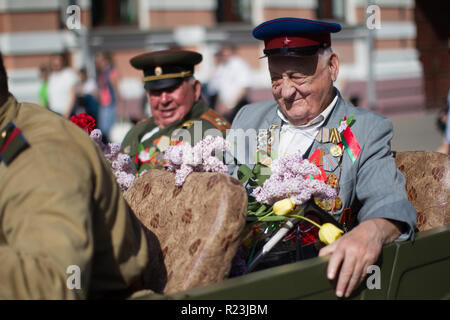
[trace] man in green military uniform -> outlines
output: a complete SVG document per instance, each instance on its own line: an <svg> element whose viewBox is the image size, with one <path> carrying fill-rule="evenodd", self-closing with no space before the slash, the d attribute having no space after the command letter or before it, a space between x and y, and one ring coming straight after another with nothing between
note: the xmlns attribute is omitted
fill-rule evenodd
<svg viewBox="0 0 450 320"><path fill-rule="evenodd" d="M152 117L141 121L128 133L122 143L122 151L130 155L136 165L136 169L140 172L149 169L163 166L163 154L168 146L178 144L182 141L193 145L207 135L216 135L223 134L230 126L227 120L208 107L201 98L201 83L193 77L194 71L194 66L202 61L202 55L196 52L183 50L164 50L138 55L130 60L131 65L137 69L143 70L144 75L143 80L147 98L151 107Z"/></svg>
<svg viewBox="0 0 450 320"><path fill-rule="evenodd" d="M98 146L80 128L52 112L32 103L20 103L8 92L7 77L0 53L0 261L0 299L65 299L88 298L125 298L138 289L149 288L158 291L157 287L149 287L150 281L164 282L165 276L155 270L160 270L159 247L153 247L156 239L142 227L124 200L110 168Z"/></svg>

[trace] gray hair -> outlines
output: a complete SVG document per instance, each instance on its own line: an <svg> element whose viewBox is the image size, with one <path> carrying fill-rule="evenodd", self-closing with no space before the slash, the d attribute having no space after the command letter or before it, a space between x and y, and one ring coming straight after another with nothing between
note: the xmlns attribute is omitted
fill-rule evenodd
<svg viewBox="0 0 450 320"><path fill-rule="evenodd" d="M328 60L330 56L333 51L331 47L331 46L324 48L320 48L318 52L318 54L320 58Z"/></svg>

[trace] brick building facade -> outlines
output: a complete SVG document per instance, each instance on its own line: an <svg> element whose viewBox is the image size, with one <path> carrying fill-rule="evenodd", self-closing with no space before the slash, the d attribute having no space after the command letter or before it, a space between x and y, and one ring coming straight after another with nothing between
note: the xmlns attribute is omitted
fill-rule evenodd
<svg viewBox="0 0 450 320"><path fill-rule="evenodd" d="M127 102L126 115L139 116L143 92L139 73L130 66L128 61L134 55L152 50L164 49L177 46L200 51L205 58L196 71L197 77L203 82L207 81L212 68L214 53L223 42L236 43L239 55L249 63L253 72L252 86L250 94L251 100L256 101L271 98L266 59L258 59L262 54L262 44L251 36L251 31L255 25L265 20L283 16L289 16L337 21L343 25L342 32L332 35L333 49L340 57L340 75L336 85L345 97L358 99L361 106L371 107L383 113L421 109L434 104L425 102L423 77L424 73L416 43L417 34L415 4L413 0L280 0L43 0L28 1L21 0L0 0L0 44L9 73L11 91L21 100L37 101L37 91L39 87L38 66L48 62L51 55L68 51L73 68L88 67L93 77L92 56L97 51L106 50L111 52L121 75L120 88L122 95ZM82 30L68 30L66 22L69 17L66 11L71 4L80 7ZM367 10L372 3L379 8L381 29L369 29L366 24L368 17L377 12Z"/></svg>

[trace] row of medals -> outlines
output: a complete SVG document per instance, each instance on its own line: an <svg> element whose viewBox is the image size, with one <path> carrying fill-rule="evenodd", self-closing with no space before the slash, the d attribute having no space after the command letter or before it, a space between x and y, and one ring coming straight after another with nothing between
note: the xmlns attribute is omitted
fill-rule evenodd
<svg viewBox="0 0 450 320"><path fill-rule="evenodd" d="M341 174L341 168L343 152L342 148L338 144L342 143L341 137L339 132L337 128L321 128L321 130L316 137L316 141L321 144L330 143L334 144L328 149L326 145L321 145L317 148L322 151L324 155L331 154L331 155L337 163L337 165L332 167L330 171L326 173L327 177L326 183L337 191L337 194L339 194L339 182ZM315 196L314 200L317 205L322 209L333 214L335 213L335 210L340 210L342 207L342 200L338 197L334 199L320 199Z"/></svg>
<svg viewBox="0 0 450 320"><path fill-rule="evenodd" d="M339 183L341 172L341 166L343 153L342 149L338 144L342 142L337 128L321 128L321 130L315 138L318 143L323 144L318 147L322 152L321 156L323 157L329 154L334 158L331 170L326 170L327 179L326 183L335 189L339 194ZM273 123L270 127L262 136L258 137L257 149L262 155L261 163L270 167L272 160L267 154L263 154L266 149L266 145L261 141L267 139L267 143L270 147L274 141L273 137L277 124ZM342 200L338 197L335 199L322 199L315 197L314 200L317 205L323 210L334 214L335 210L340 210L342 207ZM333 145L328 149L324 144L327 143L333 143ZM338 170L338 174L334 173Z"/></svg>

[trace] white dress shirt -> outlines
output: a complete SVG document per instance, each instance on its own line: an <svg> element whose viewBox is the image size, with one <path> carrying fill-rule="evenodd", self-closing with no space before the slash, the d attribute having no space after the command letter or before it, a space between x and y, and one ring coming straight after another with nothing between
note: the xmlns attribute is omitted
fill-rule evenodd
<svg viewBox="0 0 450 320"><path fill-rule="evenodd" d="M311 121L304 125L294 126L289 122L279 109L277 111L278 116L282 119L282 125L280 133L280 140L278 153L278 157L280 157L297 152L299 150L301 150L302 154L305 154L314 141L322 126L330 114L337 102L338 96L336 95L335 97L325 110Z"/></svg>

